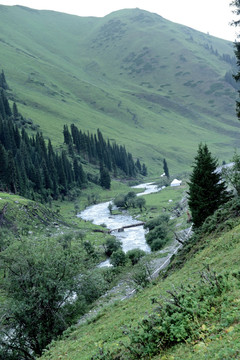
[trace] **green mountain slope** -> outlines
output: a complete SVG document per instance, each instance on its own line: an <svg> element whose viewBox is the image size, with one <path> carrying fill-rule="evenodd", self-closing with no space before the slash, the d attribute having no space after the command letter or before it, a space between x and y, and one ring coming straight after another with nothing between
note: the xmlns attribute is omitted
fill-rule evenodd
<svg viewBox="0 0 240 360"><path fill-rule="evenodd" d="M20 111L40 125L44 135L52 138L55 144L60 144L63 124L74 123L85 131L95 132L99 127L104 135L125 145L133 154L148 165L149 173L155 175L161 173L163 157L167 159L172 173L189 169L199 141L207 142L213 152L222 160L229 160L234 148L238 146L239 124L235 115L235 105L236 91L225 79L225 74L231 71L234 53L232 43L199 32L166 20L160 16L137 9L117 11L103 18L85 18L48 11L39 11L19 6L0 6L0 22L1 26L0 47L0 65L4 70L12 90L11 97L18 102Z"/></svg>

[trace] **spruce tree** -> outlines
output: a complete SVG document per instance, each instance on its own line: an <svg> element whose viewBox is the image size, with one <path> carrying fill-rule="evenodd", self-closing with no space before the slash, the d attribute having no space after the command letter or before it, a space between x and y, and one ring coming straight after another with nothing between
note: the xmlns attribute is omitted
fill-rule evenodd
<svg viewBox="0 0 240 360"><path fill-rule="evenodd" d="M101 163L100 166L100 184L103 188L108 189L112 188L111 187L111 179L108 171Z"/></svg>
<svg viewBox="0 0 240 360"><path fill-rule="evenodd" d="M170 177L169 172L169 171L166 159L164 157L163 162L163 169L166 177L169 178Z"/></svg>
<svg viewBox="0 0 240 360"><path fill-rule="evenodd" d="M217 209L229 199L229 195L226 190L226 184L221 178L221 174L216 171L218 166L217 161L211 154L206 145L200 144L198 150L198 152L193 165L193 171L190 177L188 196L189 196L188 201L189 207L192 214L192 218L195 229L196 228L200 227L208 216L212 215Z"/></svg>
<svg viewBox="0 0 240 360"><path fill-rule="evenodd" d="M147 174L147 168L145 164L146 163L143 163L142 168L142 174L143 176L147 176L148 172Z"/></svg>
<svg viewBox="0 0 240 360"><path fill-rule="evenodd" d="M6 90L7 90L9 89L8 85L6 81L5 75L3 69L0 75L0 87Z"/></svg>

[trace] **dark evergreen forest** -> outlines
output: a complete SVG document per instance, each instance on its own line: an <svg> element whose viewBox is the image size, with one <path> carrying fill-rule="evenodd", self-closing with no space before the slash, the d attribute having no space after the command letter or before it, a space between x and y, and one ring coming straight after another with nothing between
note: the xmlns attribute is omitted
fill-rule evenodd
<svg viewBox="0 0 240 360"><path fill-rule="evenodd" d="M64 132L64 141L68 146L70 154L73 154L73 145L78 155L80 155L89 162L93 164L102 164L109 172L113 172L115 177L122 174L128 177L133 178L139 173L146 177L147 174L147 169L145 164L141 165L138 159L135 163L131 153L127 152L124 146L118 146L115 142L111 145L109 139L107 142L103 137L102 132L98 129L96 134L89 134L84 133L80 130L73 124L71 126L71 134L66 124L64 127L63 134Z"/></svg>
<svg viewBox="0 0 240 360"><path fill-rule="evenodd" d="M138 174L147 175L147 170L145 164L141 165L138 159L135 164L131 154L126 151L125 147L112 144L108 141L104 140L103 136L99 129L95 135L85 134L73 124L71 126L71 134L65 124L63 131L64 139L64 143L67 144L66 150L54 151L50 138L46 143L42 133L37 131L35 135L29 135L22 124L24 124L24 118L18 111L16 103L11 107L8 100L6 91L8 87L3 70L0 76L0 190L15 193L36 200L47 201L68 195L71 189L76 188L82 188L87 186L88 181L92 181L106 188L110 188L110 173L114 176L124 175L130 178L135 178ZM95 165L100 169L100 173L99 177L84 173L82 165L82 161L91 163Z"/></svg>

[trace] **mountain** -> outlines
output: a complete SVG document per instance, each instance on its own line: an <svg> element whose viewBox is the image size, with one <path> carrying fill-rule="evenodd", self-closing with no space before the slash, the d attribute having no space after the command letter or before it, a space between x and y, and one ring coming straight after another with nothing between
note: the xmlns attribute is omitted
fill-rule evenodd
<svg viewBox="0 0 240 360"><path fill-rule="evenodd" d="M63 125L73 123L84 131L96 132L99 127L104 136L126 146L134 156L147 164L150 175L158 175L162 172L163 158L167 159L170 173L189 170L199 142L206 142L211 150L221 161L230 159L234 149L239 145L239 124L235 114L236 87L231 75L235 66L234 49L232 43L169 21L156 14L137 9L120 10L102 18L72 16L52 11L40 11L20 6L0 6L0 22L1 26L0 47L0 68L4 69L10 88L9 95L11 99L17 102L20 112L34 121L46 137L50 137L54 145L59 146L62 141L62 133Z"/></svg>

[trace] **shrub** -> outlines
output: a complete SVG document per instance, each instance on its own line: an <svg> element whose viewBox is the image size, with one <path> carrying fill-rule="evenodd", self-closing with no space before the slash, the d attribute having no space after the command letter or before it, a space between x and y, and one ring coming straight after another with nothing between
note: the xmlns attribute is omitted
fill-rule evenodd
<svg viewBox="0 0 240 360"><path fill-rule="evenodd" d="M133 249L128 251L126 254L126 255L130 260L132 264L133 265L137 264L141 258L145 255L145 252L143 250L136 248L138 249Z"/></svg>
<svg viewBox="0 0 240 360"><path fill-rule="evenodd" d="M155 227L164 223L169 223L169 216L166 214L162 215L161 215L145 223L144 227L145 229L149 229L149 231L150 231L155 228Z"/></svg>
<svg viewBox="0 0 240 360"><path fill-rule="evenodd" d="M151 251L157 251L162 249L166 244L168 240L167 238L161 239L157 239L159 238L155 239L154 239L151 244L150 247L151 247Z"/></svg>
<svg viewBox="0 0 240 360"><path fill-rule="evenodd" d="M138 286L144 288L150 283L151 275L151 270L148 264L145 264L141 263L136 266L132 277L133 282Z"/></svg>
<svg viewBox="0 0 240 360"><path fill-rule="evenodd" d="M115 267L124 266L126 262L126 256L122 249L118 249L118 250L113 252L110 258L110 263Z"/></svg>
<svg viewBox="0 0 240 360"><path fill-rule="evenodd" d="M121 244L120 240L118 240L115 238L112 237L107 239L105 245L104 243L105 252L106 256L110 257L112 254L114 252L121 248Z"/></svg>
<svg viewBox="0 0 240 360"><path fill-rule="evenodd" d="M162 215L158 217L147 222L144 226L144 227L149 229L149 233L146 236L146 240L152 251L156 251L162 249L167 242L169 238L169 230L170 226L169 221L169 216L167 215Z"/></svg>
<svg viewBox="0 0 240 360"><path fill-rule="evenodd" d="M124 208L126 204L125 200L125 196L124 195L120 195L118 196L114 199L114 203L117 207Z"/></svg>
<svg viewBox="0 0 240 360"><path fill-rule="evenodd" d="M79 295L84 297L87 304L91 304L94 300L98 299L107 289L107 285L105 280L101 273L101 272L100 268L99 270L95 269L93 272L89 272L81 277L80 285L78 291Z"/></svg>

